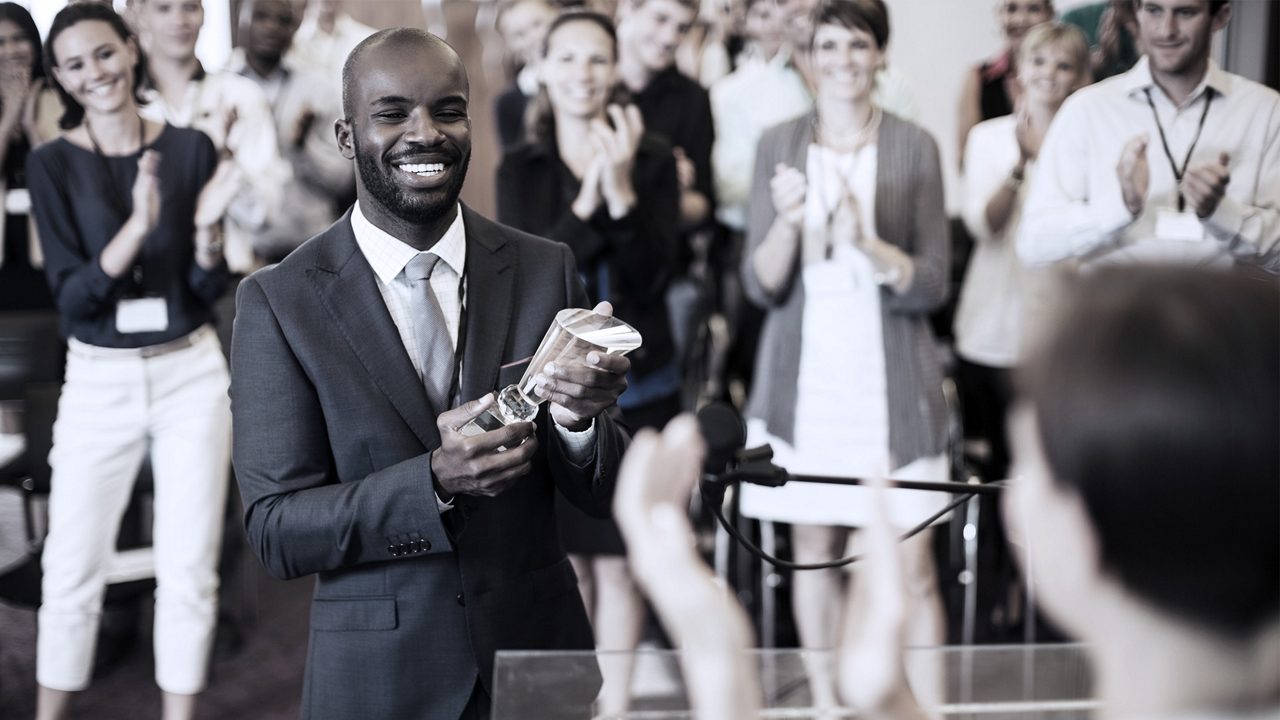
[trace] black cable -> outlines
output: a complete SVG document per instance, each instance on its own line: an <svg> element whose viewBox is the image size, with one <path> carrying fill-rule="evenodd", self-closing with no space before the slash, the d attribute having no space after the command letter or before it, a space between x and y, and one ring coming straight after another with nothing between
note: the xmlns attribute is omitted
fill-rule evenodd
<svg viewBox="0 0 1280 720"><path fill-rule="evenodd" d="M734 539L756 557L778 568L800 571L837 568L847 566L864 558L865 554L857 554L834 560L821 563L802 564L784 560L773 556L762 550L743 535L724 517L722 503L712 502L707 498L707 503L717 520ZM903 541L917 535L941 517L975 496L975 492L962 495L928 518L912 528L900 537L898 541Z"/></svg>

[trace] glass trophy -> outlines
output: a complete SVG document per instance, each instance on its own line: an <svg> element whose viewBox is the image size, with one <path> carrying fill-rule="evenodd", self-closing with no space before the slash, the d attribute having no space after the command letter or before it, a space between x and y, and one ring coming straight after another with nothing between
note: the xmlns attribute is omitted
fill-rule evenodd
<svg viewBox="0 0 1280 720"><path fill-rule="evenodd" d="M534 394L534 379L549 362L558 365L584 362L588 352L595 351L607 354L623 355L641 346L642 338L639 332L626 323L614 317L596 313L590 310L569 308L559 311L535 353L519 383L507 386L498 393L494 404L458 430L465 436L478 435L517 422L530 421L536 416L538 407L543 401Z"/></svg>

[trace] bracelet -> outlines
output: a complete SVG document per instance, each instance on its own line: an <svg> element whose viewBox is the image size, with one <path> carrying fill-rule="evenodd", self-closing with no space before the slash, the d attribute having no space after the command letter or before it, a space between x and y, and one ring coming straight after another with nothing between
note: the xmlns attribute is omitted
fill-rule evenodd
<svg viewBox="0 0 1280 720"><path fill-rule="evenodd" d="M895 266L886 271L874 273L873 278L874 282L879 286L895 286L902 279L902 270L899 266Z"/></svg>

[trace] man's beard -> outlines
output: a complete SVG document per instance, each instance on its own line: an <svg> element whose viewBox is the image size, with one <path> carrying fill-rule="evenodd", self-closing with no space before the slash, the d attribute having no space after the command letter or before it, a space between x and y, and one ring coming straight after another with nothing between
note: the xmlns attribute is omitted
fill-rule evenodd
<svg viewBox="0 0 1280 720"><path fill-rule="evenodd" d="M447 185L429 192L411 192L394 182L390 175L395 170L383 165L375 153L364 153L357 138L355 145L358 171L365 188L373 200L393 215L407 222L415 224L426 224L443 216L453 209L457 202L469 167L470 151L466 151L452 169L452 177Z"/></svg>

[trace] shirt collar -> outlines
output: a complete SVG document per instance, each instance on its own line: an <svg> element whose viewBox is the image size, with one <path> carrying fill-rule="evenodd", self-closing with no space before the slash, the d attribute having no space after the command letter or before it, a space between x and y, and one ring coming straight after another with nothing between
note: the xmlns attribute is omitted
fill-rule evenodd
<svg viewBox="0 0 1280 720"><path fill-rule="evenodd" d="M430 250L420 251L377 227L363 214L359 200L352 209L351 220L352 228L357 244L380 280L385 284L391 283L414 257L423 252L436 255L458 275L462 276L466 253L465 232L460 205L453 222L440 239Z"/></svg>
<svg viewBox="0 0 1280 720"><path fill-rule="evenodd" d="M768 61L764 58L758 44L754 42L750 42L743 51L740 56L742 63L754 63L775 68L787 67L790 63L792 55L790 45L784 44Z"/></svg>
<svg viewBox="0 0 1280 720"><path fill-rule="evenodd" d="M1154 88L1158 90L1151 73L1148 56L1143 55L1134 67L1120 77L1121 86L1125 93L1130 96ZM1187 106L1198 100L1207 88L1212 88L1216 94L1226 96L1230 90L1231 82L1230 74L1222 70L1214 60L1210 59L1205 76L1188 98Z"/></svg>

